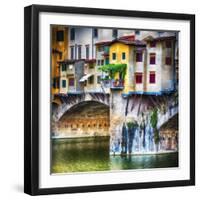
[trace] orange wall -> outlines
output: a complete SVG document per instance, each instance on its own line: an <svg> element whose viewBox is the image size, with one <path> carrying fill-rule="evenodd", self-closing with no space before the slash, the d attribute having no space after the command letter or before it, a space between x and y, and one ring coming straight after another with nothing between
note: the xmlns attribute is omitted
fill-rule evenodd
<svg viewBox="0 0 200 200"><path fill-rule="evenodd" d="M61 61L62 61L68 58L68 29L67 27L59 26L52 26L51 31L51 55L52 61L51 65L52 81L54 80L52 79L60 76L60 74L58 62ZM56 32L60 30L63 30L64 32L64 41L60 42L56 41ZM52 92L53 96L54 94L59 92L59 88L54 89L52 84ZM58 50L56 51L62 52L62 56L60 57L61 56L57 53L53 53L52 51L54 50Z"/></svg>

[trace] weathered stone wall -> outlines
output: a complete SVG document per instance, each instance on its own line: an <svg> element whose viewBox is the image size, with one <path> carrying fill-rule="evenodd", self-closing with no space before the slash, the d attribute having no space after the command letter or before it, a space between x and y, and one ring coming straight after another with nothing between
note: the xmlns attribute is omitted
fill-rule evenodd
<svg viewBox="0 0 200 200"><path fill-rule="evenodd" d="M131 153L141 153L154 152L156 151L161 152L170 150L173 151L178 151L178 131L171 131L171 135L164 138L162 133L160 136L160 140L157 146L155 143L154 131L151 125L150 121L152 110L156 108L158 109L158 118L157 129L159 130L160 126L167 121L176 114L178 113L178 105L175 105L173 95L160 96L138 95L134 95L130 97L124 98L121 96L121 92L118 90L112 92L110 99L110 154L122 154L124 145ZM135 133L128 133L127 123L137 123L137 128L135 129ZM123 127L125 127L125 132L123 132ZM137 151L138 152L133 152L133 149ZM130 149L129 147L131 145Z"/></svg>
<svg viewBox="0 0 200 200"><path fill-rule="evenodd" d="M83 77L84 73L84 61L79 61L75 63L75 78L76 84L75 82L76 87L76 91L79 92L83 91L84 90L83 85L80 85L82 84L78 81Z"/></svg>
<svg viewBox="0 0 200 200"><path fill-rule="evenodd" d="M86 102L72 108L67 112L65 113L61 119L57 122L53 124L53 131L54 137L79 137L100 136L109 136L109 128L110 124L109 115L109 107L99 103L95 102Z"/></svg>

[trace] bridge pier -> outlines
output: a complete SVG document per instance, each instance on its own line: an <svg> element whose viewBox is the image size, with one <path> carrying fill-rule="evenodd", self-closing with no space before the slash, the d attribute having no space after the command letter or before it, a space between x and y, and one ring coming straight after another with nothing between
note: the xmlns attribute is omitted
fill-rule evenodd
<svg viewBox="0 0 200 200"><path fill-rule="evenodd" d="M172 144L168 145L167 141L161 141L156 145L156 136L155 129L152 128L151 119L152 111L156 108L158 109L157 116L158 120L157 125L157 130L159 130L161 126L171 118L178 113L178 106L175 102L173 95L161 96L140 95L136 94L125 98L121 95L121 90L113 90L110 95L101 93L91 93L63 95L60 97L62 102L57 108L53 110L52 131L54 137L67 137L110 136L110 154L116 155L119 154L126 154L130 153L135 154L157 152L155 151L161 152L167 150L169 145L172 150L177 150L177 143L175 139L177 136L178 132L174 135L170 135L169 138L171 138ZM163 133L161 137L166 138L164 133ZM80 111L83 107L85 111ZM95 105L91 109L91 105Z"/></svg>
<svg viewBox="0 0 200 200"><path fill-rule="evenodd" d="M156 145L156 136L152 127L151 122L151 117L152 111L156 108L158 109L157 116L158 120L157 127L158 132L159 128L171 118L178 113L178 107L175 103L173 95L165 97L166 96L155 96L139 95L135 95L125 98L124 99L119 91L114 91L110 97L110 154L114 155L132 153L140 154L142 153L161 152L169 149L167 145L161 145L160 141ZM176 130L176 136L175 134L168 136L172 141L172 145L170 145L170 150L177 151L177 144L174 139L177 135L178 133Z"/></svg>

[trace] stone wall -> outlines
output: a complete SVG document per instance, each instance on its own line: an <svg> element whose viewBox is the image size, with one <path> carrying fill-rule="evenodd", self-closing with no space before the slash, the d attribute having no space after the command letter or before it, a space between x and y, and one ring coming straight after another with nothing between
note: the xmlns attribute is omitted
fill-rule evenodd
<svg viewBox="0 0 200 200"><path fill-rule="evenodd" d="M110 124L109 115L109 107L99 103L95 102L84 102L86 103L81 103L80 105L72 107L68 112L66 112L58 122L52 124L53 134L54 137L79 137L100 136L109 136L109 128Z"/></svg>

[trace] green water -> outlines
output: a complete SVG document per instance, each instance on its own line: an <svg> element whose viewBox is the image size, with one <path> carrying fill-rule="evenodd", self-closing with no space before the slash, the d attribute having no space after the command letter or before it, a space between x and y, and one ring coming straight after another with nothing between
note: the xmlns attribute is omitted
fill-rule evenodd
<svg viewBox="0 0 200 200"><path fill-rule="evenodd" d="M171 153L151 155L145 155L109 156L109 138L105 137L98 137L100 138L68 139L57 139L52 141L52 167L51 172L54 173L80 172L95 171L125 170L130 169L138 169L157 168L178 167L178 153Z"/></svg>

